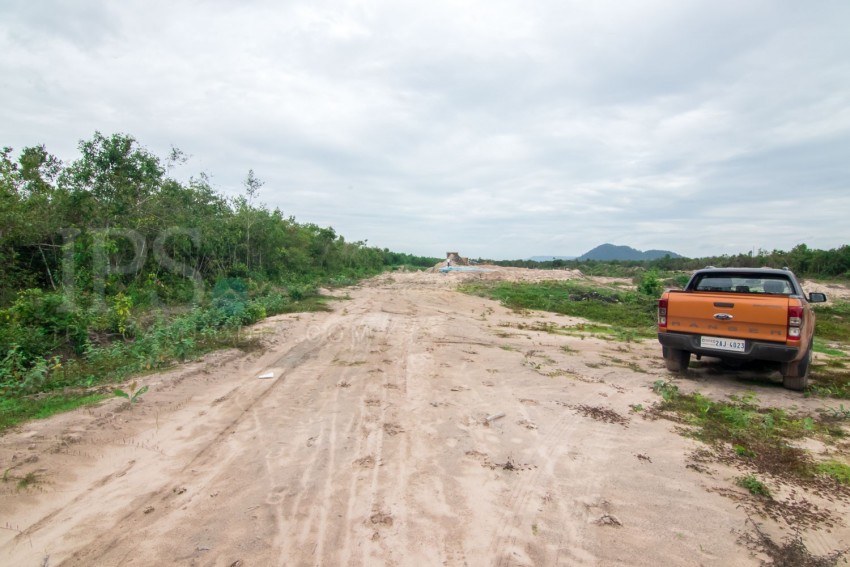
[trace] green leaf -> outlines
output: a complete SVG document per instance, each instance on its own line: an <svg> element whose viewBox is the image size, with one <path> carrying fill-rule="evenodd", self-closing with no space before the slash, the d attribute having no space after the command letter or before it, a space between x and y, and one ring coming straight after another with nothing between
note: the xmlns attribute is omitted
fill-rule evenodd
<svg viewBox="0 0 850 567"><path fill-rule="evenodd" d="M135 402L139 397L148 391L149 387L148 385L145 385L134 393L132 397L133 398L130 398L131 403Z"/></svg>

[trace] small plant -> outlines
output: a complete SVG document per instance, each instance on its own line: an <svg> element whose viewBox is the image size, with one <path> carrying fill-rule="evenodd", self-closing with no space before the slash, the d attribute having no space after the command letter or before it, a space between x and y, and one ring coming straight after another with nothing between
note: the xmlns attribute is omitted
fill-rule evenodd
<svg viewBox="0 0 850 567"><path fill-rule="evenodd" d="M41 482L41 478L38 472L32 471L22 476L17 476L9 473L15 468L14 466L6 469L2 476L2 482L6 483L12 481L16 481L16 490L19 491L26 489Z"/></svg>
<svg viewBox="0 0 850 567"><path fill-rule="evenodd" d="M642 405L643 404L632 404L629 406L634 413L640 413L644 409Z"/></svg>
<svg viewBox="0 0 850 567"><path fill-rule="evenodd" d="M137 383L134 381L130 386L130 393L126 392L121 389L114 389L113 394L117 397L122 397L128 400L131 405L136 403L142 395L148 392L149 386L145 385L140 388L136 389Z"/></svg>
<svg viewBox="0 0 850 567"><path fill-rule="evenodd" d="M835 420L846 420L850 419L850 407L846 408L842 403L838 408L825 408L825 412L828 418Z"/></svg>
<svg viewBox="0 0 850 567"><path fill-rule="evenodd" d="M654 392L662 396L665 401L671 401L678 397L679 393L678 386L670 380L656 380L653 385L652 388Z"/></svg>
<svg viewBox="0 0 850 567"><path fill-rule="evenodd" d="M18 491L26 489L38 483L39 483L40 479L37 473L33 471L25 474L23 477L19 478L16 487Z"/></svg>
<svg viewBox="0 0 850 567"><path fill-rule="evenodd" d="M131 312L133 303L131 297L127 296L124 293L120 292L113 298L113 316L117 329L122 336L125 337L130 323Z"/></svg>
<svg viewBox="0 0 850 567"><path fill-rule="evenodd" d="M735 453L739 456L749 458L754 458L758 455L755 452L748 448L741 445L735 445L734 447Z"/></svg>
<svg viewBox="0 0 850 567"><path fill-rule="evenodd" d="M746 489L752 494L757 496L770 497L770 491L768 487L753 475L745 475L747 476L740 477L736 480L736 484L741 487Z"/></svg>

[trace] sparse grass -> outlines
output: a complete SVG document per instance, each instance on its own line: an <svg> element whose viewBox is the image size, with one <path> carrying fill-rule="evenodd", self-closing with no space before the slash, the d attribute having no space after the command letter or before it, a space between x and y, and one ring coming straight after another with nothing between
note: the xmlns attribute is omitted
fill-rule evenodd
<svg viewBox="0 0 850 567"><path fill-rule="evenodd" d="M655 336L656 298L630 291L583 284L569 281L551 281L536 283L494 282L476 282L459 286L462 292L498 300L508 307L515 309L533 309L550 311L566 315L581 317L595 322L614 326L603 331L595 328L595 332L604 332L612 335L619 340L631 340Z"/></svg>
<svg viewBox="0 0 850 567"><path fill-rule="evenodd" d="M363 365L368 362L365 360L361 360L345 361L338 359L333 359L333 364L340 366L351 367Z"/></svg>
<svg viewBox="0 0 850 567"><path fill-rule="evenodd" d="M843 429L808 416L793 415L780 408L761 408L755 395L730 396L730 401L714 401L699 393L682 394L672 382L659 380L655 384L653 389L664 399L654 410L658 415L676 420L688 426L687 434L715 447L722 459L733 460L751 467L760 473L798 481L811 479L818 474L817 465L807 451L791 444L790 441L807 437L816 437L828 442L845 435Z"/></svg>
<svg viewBox="0 0 850 567"><path fill-rule="evenodd" d="M602 355L604 359L605 357L610 363L610 364L630 369L632 372L641 373L647 373L637 362L631 361L627 361L619 358Z"/></svg>
<svg viewBox="0 0 850 567"><path fill-rule="evenodd" d="M802 530L799 526L792 526L793 534L786 537L780 542L774 541L749 515L747 520L752 526L752 532L747 532L740 535L738 541L747 547L751 553L759 553L768 557L768 561L761 561L762 565L777 567L833 567L844 562L849 548L835 550L824 555L815 555L807 547L801 534Z"/></svg>
<svg viewBox="0 0 850 567"><path fill-rule="evenodd" d="M42 475L36 471L31 471L19 477L11 472L17 467L10 467L4 470L1 481L4 483L15 482L17 492L18 491L25 490L42 482Z"/></svg>
<svg viewBox="0 0 850 567"><path fill-rule="evenodd" d="M500 338L509 338L517 336L517 334L515 333L504 331L495 331L495 335Z"/></svg>
<svg viewBox="0 0 850 567"><path fill-rule="evenodd" d="M37 472L32 471L27 473L22 477L18 481L16 486L18 491L24 490L40 482L40 478Z"/></svg>
<svg viewBox="0 0 850 567"><path fill-rule="evenodd" d="M810 376L811 384L807 390L806 394L821 397L843 399L850 399L850 370L840 369L833 371L829 370L824 366L818 365L812 369Z"/></svg>
<svg viewBox="0 0 850 567"><path fill-rule="evenodd" d="M818 473L826 475L845 485L850 485L850 466L841 462L835 460L816 464L816 470Z"/></svg>
<svg viewBox="0 0 850 567"><path fill-rule="evenodd" d="M850 420L850 407L846 408L842 403L838 408L830 407L824 408L824 413L827 418L834 420Z"/></svg>
<svg viewBox="0 0 850 567"><path fill-rule="evenodd" d="M562 345L561 347L560 345L560 350L565 353L571 355L577 354L579 351L575 349L568 345Z"/></svg>

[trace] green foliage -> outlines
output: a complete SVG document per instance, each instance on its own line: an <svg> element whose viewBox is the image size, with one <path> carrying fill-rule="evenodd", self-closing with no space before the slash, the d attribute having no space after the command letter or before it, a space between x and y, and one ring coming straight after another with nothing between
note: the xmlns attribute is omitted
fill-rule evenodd
<svg viewBox="0 0 850 567"><path fill-rule="evenodd" d="M678 386L669 380L656 380L653 384L652 388L654 392L662 396L663 399L668 402L676 399L679 395L679 391Z"/></svg>
<svg viewBox="0 0 850 567"><path fill-rule="evenodd" d="M752 458L756 457L756 453L750 449L746 447L739 445L734 445L733 449L737 455L741 457Z"/></svg>
<svg viewBox="0 0 850 567"><path fill-rule="evenodd" d="M770 497L771 495L769 488L754 475L746 475L736 479L736 484L747 490L753 495L765 497Z"/></svg>
<svg viewBox="0 0 850 567"><path fill-rule="evenodd" d="M121 291L113 299L113 308L112 315L115 326L120 334L125 338L129 326L132 306L133 302L131 297L127 296Z"/></svg>
<svg viewBox="0 0 850 567"><path fill-rule="evenodd" d="M125 392L124 390L116 388L112 393L117 397L122 397L128 400L130 404L136 403L142 395L143 395L149 390L149 386L147 385L137 389L137 382L135 381L130 385L129 392Z"/></svg>
<svg viewBox="0 0 850 567"><path fill-rule="evenodd" d="M636 283L638 291L643 294L656 299L663 293L663 284L657 271L653 269L641 274Z"/></svg>
<svg viewBox="0 0 850 567"><path fill-rule="evenodd" d="M828 462L818 463L816 467L817 472L831 477L840 483L850 485L850 467L845 463L837 461L826 461Z"/></svg>
<svg viewBox="0 0 850 567"><path fill-rule="evenodd" d="M26 397L115 381L137 372L160 368L216 348L251 345L243 327L275 313L326 309L326 299L317 295L318 286L348 285L398 264L432 266L439 260L392 252L346 240L332 228L300 223L255 201L264 183L249 169L242 195L231 199L215 191L204 173L184 184L168 177L164 163L127 134L95 135L79 144L80 158L65 165L42 147L25 148L15 160L10 147L0 150L0 317L0 396L18 398L24 411L36 411ZM184 160L182 152L173 148L167 164Z"/></svg>

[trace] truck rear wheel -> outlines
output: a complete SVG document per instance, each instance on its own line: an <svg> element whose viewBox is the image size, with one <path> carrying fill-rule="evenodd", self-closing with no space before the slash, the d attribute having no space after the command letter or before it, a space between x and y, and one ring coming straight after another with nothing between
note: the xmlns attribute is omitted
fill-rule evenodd
<svg viewBox="0 0 850 567"><path fill-rule="evenodd" d="M676 373L683 373L687 371L689 364L691 353L684 350L663 347L663 356L667 370Z"/></svg>
<svg viewBox="0 0 850 567"><path fill-rule="evenodd" d="M805 389L808 384L808 375L813 355L811 342L806 353L801 360L794 362L782 364L780 369L783 376L783 386L787 389L800 391Z"/></svg>

